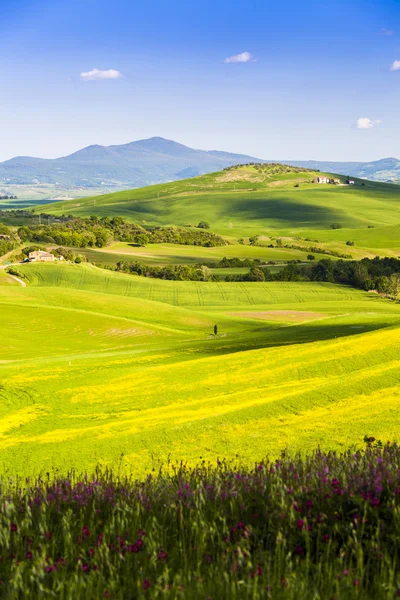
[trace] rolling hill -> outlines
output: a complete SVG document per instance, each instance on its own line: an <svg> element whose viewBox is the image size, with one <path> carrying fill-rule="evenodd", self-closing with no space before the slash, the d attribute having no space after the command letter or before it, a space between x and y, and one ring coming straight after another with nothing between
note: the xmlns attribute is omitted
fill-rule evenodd
<svg viewBox="0 0 400 600"><path fill-rule="evenodd" d="M323 185L311 183L317 172L278 164L233 166L226 170L186 180L76 200L59 202L39 207L35 211L52 215L71 214L84 217L92 215L113 217L119 216L147 227L156 226L180 226L197 225L202 219L210 223L211 231L225 236L230 243L237 244L239 239L260 235L260 244L266 247L271 244L271 237L283 237L283 243L307 246L320 242L325 247L348 254L347 241L355 241L351 252L356 256L373 256L377 254L398 255L400 250L400 187L389 184L356 180L356 185ZM339 229L330 228L335 223L341 225Z"/></svg>
<svg viewBox="0 0 400 600"><path fill-rule="evenodd" d="M66 262L17 265L26 287L4 275L0 279L3 341L0 352L0 445L5 469L28 475L57 468L62 471L92 469L98 462L141 473L171 459L190 461L236 457L248 464L268 453L274 455L283 449L308 451L319 445L327 449L358 447L366 433L384 439L394 439L398 428L400 303L349 286L307 281L236 282L208 281L175 281L156 279ZM357 179L354 185L320 185L313 182L315 171L279 164L233 166L222 171L185 180L73 201L59 202L39 208L49 214L44 223L63 213L81 216L122 217L146 226L194 226L202 220L210 221L211 231L223 235L229 246L209 247L158 243L142 247L118 241L104 248L84 248L93 261L96 256L136 258L151 264L188 264L224 256L306 261L310 245L318 246L320 259L329 248L355 256L400 255L400 187ZM257 245L250 244L249 236L258 236Z"/></svg>
<svg viewBox="0 0 400 600"><path fill-rule="evenodd" d="M204 283L152 280L104 271L89 265L48 264L20 266L28 287L0 286L0 305L4 319L0 366L2 386L0 393L0 445L5 470L30 474L55 468L89 470L98 462L142 472L170 458L191 461L239 456L247 465L267 453L276 454L282 449L340 448L359 444L366 431L390 440L397 430L399 372L398 368L400 305L361 291L325 283ZM219 324L219 336L212 335L214 322Z"/></svg>

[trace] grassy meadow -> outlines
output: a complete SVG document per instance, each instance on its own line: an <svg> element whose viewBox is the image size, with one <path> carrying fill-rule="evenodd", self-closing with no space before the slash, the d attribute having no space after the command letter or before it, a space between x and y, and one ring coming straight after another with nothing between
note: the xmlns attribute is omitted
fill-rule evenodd
<svg viewBox="0 0 400 600"><path fill-rule="evenodd" d="M276 247L270 248L264 245L256 246L238 244L216 247L189 246L164 243L156 244L149 244L144 247L122 242L115 242L109 246L99 249L84 249L83 253L87 256L90 261L95 263L112 264L121 260L137 260L149 265L192 264L218 262L225 257L255 260L257 259L264 262L273 261L284 263L291 260L305 260L305 253L300 250ZM316 260L325 258L325 254L314 254Z"/></svg>
<svg viewBox="0 0 400 600"><path fill-rule="evenodd" d="M245 464L288 447L292 451L357 446L368 431L387 439L396 437L399 394L400 305L373 294L333 284L299 282L244 283L163 281L105 271L91 265L49 264L29 264L18 267L28 286L0 285L3 341L0 367L2 387L0 446L3 472L35 473L55 467L64 472L72 467L81 470L93 468L99 463L143 473L170 458L197 462L201 457L215 461L217 457L238 458ZM218 336L213 335L214 323L218 325Z"/></svg>

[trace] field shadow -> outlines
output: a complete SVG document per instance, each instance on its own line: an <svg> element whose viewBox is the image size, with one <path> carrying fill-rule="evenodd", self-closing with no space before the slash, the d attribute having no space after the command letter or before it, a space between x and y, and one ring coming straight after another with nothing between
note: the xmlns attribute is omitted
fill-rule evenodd
<svg viewBox="0 0 400 600"><path fill-rule="evenodd" d="M279 198L269 197L263 194L254 194L250 196L223 196L216 198L215 194L205 195L204 196L188 197L183 196L178 198L172 196L162 202L145 200L141 201L137 199L123 205L123 211L137 213L144 216L152 216L157 218L168 217L179 208L183 202L186 209L195 203L194 209L198 212L206 209L208 203L212 204L219 214L220 218L235 217L249 221L268 219L288 222L309 223L315 226L325 226L333 222L341 222L348 223L349 219L345 211L333 209L328 206L324 206L307 203L303 201L295 202L290 196L280 195Z"/></svg>
<svg viewBox="0 0 400 600"><path fill-rule="evenodd" d="M294 202L288 197L282 196L278 199L263 197L245 199L235 198L230 209L225 216L232 216L232 211L234 211L235 217L250 221L264 219L280 220L293 223L293 222L305 224L311 223L315 226L325 226L330 223L340 221L348 221L347 214L343 211L334 210L327 206L319 206L311 204Z"/></svg>
<svg viewBox="0 0 400 600"><path fill-rule="evenodd" d="M313 342L344 338L369 332L375 331L393 326L393 321L386 323L373 322L361 325L356 322L352 324L327 324L319 322L315 324L304 324L285 326L274 328L264 326L249 332L238 334L228 334L224 337L212 338L200 343L195 350L204 354L221 355L265 348L281 347L305 344Z"/></svg>

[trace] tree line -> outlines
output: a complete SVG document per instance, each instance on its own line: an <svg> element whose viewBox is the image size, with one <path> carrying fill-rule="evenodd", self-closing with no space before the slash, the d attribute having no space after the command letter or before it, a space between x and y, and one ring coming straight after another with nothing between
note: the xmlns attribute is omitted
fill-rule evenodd
<svg viewBox="0 0 400 600"><path fill-rule="evenodd" d="M52 223L48 217L48 223L41 224L24 225L18 228L18 235L22 242L47 243L79 248L94 247L104 247L117 240L140 246L145 246L150 243L169 243L210 247L226 245L225 241L222 237L203 228L187 229L176 227L144 228L136 223L130 223L119 217L113 218L92 216L88 218L80 218L68 217Z"/></svg>
<svg viewBox="0 0 400 600"><path fill-rule="evenodd" d="M247 259L249 258L242 259L235 257L230 258L224 257L219 262L212 261L199 263L197 266L199 267L204 266L211 268L250 268L262 264L266 264L264 261L264 263L259 259Z"/></svg>
<svg viewBox="0 0 400 600"><path fill-rule="evenodd" d="M207 266L176 265L158 266L148 265L138 261L118 261L114 269L117 271L146 277L157 278L167 280L190 281L218 281L218 279Z"/></svg>
<svg viewBox="0 0 400 600"><path fill-rule="evenodd" d="M324 259L317 262L304 265L293 261L281 270L275 273L271 273L270 269L259 266L253 266L248 273L241 275L228 275L224 281L315 281L335 283L348 285L368 291L375 290L379 293L395 297L400 294L400 259L386 257L384 258L376 257L373 259L365 258L359 261L351 261Z"/></svg>
<svg viewBox="0 0 400 600"><path fill-rule="evenodd" d="M226 282L247 282L286 281L290 282L309 281L327 282L347 285L368 291L375 290L379 293L393 297L397 297L400 293L400 260L393 258L381 258L377 257L373 259L363 259L359 261L333 261L329 259L323 259L317 262L306 265L293 261L276 273L272 273L269 268L261 265L255 260L247 273L236 275L228 275L224 278ZM158 266L148 265L138 261L127 261L118 261L115 266L103 265L96 265L109 269L140 276L172 280L191 281L219 281L219 279L207 265L178 265ZM236 266L239 259L225 259L234 262Z"/></svg>

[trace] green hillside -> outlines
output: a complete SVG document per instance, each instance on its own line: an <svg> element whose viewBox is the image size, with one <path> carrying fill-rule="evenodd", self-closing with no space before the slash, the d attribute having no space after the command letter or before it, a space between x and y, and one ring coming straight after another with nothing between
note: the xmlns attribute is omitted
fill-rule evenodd
<svg viewBox="0 0 400 600"><path fill-rule="evenodd" d="M56 203L37 208L36 212L42 211L53 215L70 214L81 216L119 216L147 227L156 226L180 226L197 225L202 219L209 223L213 232L223 235L234 245L239 239L259 235L261 244L269 245L271 237L283 237L285 242L301 239L316 240L327 247L345 251L347 241L355 241L354 254L371 255L387 250L389 254L397 255L400 248L400 188L395 185L355 180L355 186L341 185L325 185L310 183L318 173L280 165L246 165L187 180L94 197ZM332 224L339 224L342 228L331 230Z"/></svg>
<svg viewBox="0 0 400 600"><path fill-rule="evenodd" d="M142 471L170 457L195 462L200 456L214 460L218 456L235 457L251 463L255 457L284 448L308 450L319 444L335 448L358 443L368 430L388 439L396 435L398 407L400 306L369 293L325 283L214 283L153 280L100 270L90 265L30 264L19 266L28 286L0 286L3 340L0 357L1 401L0 445L4 470L33 473L53 467L87 469L100 462ZM212 335L215 322L218 326L218 336Z"/></svg>
<svg viewBox="0 0 400 600"><path fill-rule="evenodd" d="M353 287L318 281L222 281L226 274L244 273L240 261L231 268L214 269L221 281L184 281L159 279L111 270L117 261L141 261L149 271L151 266L211 264L217 266L222 258L260 260L267 269L281 269L289 260L318 265L317 259L347 255L357 259L376 255L394 257L400 255L400 189L390 185L357 181L355 186L310 183L316 173L282 165L247 165L197 178L125 192L45 206L41 224L35 224L36 217L23 216L32 227L25 245L33 244L37 231L43 247L54 249L56 230L39 233L43 223L79 231L97 222L50 218L61 214L119 216L146 229L168 226L188 228L176 243L157 241L142 246L113 236L108 245L72 248L73 252L110 268L99 268L89 263L74 264L73 258L52 264L17 264L17 278L0 271L0 301L3 337L0 352L0 442L4 470L32 473L53 468L89 470L100 462L142 472L172 458L195 463L199 458L238 457L248 463L268 453L276 454L283 448L306 451L320 445L327 449L357 446L367 432L384 439L396 439L399 403L400 303ZM209 232L225 237L212 247L194 245L205 230L193 229L201 220L210 223Z"/></svg>
<svg viewBox="0 0 400 600"><path fill-rule="evenodd" d="M171 244L149 244L144 247L122 242L116 242L104 248L98 249L85 249L84 253L91 262L98 263L112 264L120 260L136 259L147 264L165 265L170 264L195 264L203 262L217 262L225 257L255 260L276 261L305 260L305 253L300 250L276 247L270 248L265 244L254 246L238 244L231 244L227 246L211 247L191 246ZM314 253L316 258L325 258L322 253Z"/></svg>

